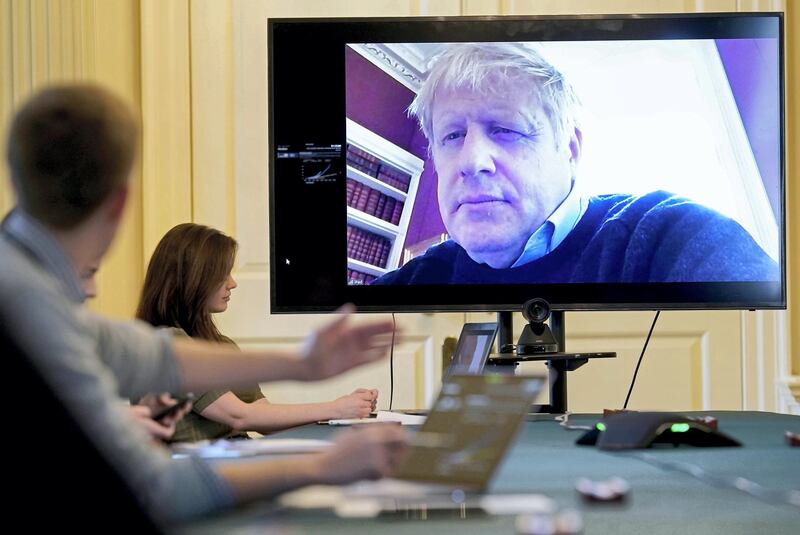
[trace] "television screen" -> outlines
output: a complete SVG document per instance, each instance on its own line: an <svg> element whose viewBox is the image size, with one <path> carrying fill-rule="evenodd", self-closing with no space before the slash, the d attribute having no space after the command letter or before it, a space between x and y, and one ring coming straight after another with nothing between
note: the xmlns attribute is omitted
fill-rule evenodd
<svg viewBox="0 0 800 535"><path fill-rule="evenodd" d="M349 300L366 310L511 310L532 297L546 298L554 309L775 308L785 307L782 15L762 14L510 18L269 20L271 290L273 312L327 311Z"/></svg>

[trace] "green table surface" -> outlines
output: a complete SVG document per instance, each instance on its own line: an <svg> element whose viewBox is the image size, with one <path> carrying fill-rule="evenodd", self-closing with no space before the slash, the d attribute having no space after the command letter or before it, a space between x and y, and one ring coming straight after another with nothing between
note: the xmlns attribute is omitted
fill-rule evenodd
<svg viewBox="0 0 800 535"><path fill-rule="evenodd" d="M499 468L490 487L491 493L539 493L552 498L560 508L574 508L582 515L585 534L658 534L689 533L712 534L800 534L800 507L774 503L769 493L800 489L800 448L789 448L784 439L784 431L800 432L800 417L758 412L704 412L718 418L719 430L741 441L743 448L724 448L662 447L618 453L611 453L573 443L583 432L567 430L551 419L542 417L525 423L514 445ZM426 520L407 520L398 515L371 519L341 519L329 511L301 511L281 509L265 501L185 526L179 531L190 533L213 533L230 532L298 534L313 533L342 534L393 533L452 533L462 535L476 533L515 534L515 516L468 515L464 520L453 514L442 514ZM586 504L575 490L576 479L585 477L595 480L605 480L615 476L624 478L632 487L626 504ZM324 425L310 425L282 433L276 436L299 438L329 438L335 430ZM761 499L736 489L725 482L740 476L759 485L767 494ZM571 415L570 424L592 425L600 418L596 415ZM703 471L700 478L669 467L670 462L698 468Z"/></svg>

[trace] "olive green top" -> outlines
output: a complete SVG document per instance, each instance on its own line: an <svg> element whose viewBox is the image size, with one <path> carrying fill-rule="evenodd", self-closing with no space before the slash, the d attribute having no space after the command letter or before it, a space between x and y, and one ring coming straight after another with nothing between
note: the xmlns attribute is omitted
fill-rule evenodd
<svg viewBox="0 0 800 535"><path fill-rule="evenodd" d="M231 438L247 438L247 433L238 431L227 425L204 417L201 412L216 401L220 397L228 392L232 393L245 403L251 403L264 398L263 394L257 384L250 388L232 390L220 389L198 394L193 404L192 410L181 420L176 425L176 430L169 442L190 442L208 439ZM182 329L174 328L172 330L176 336L188 336Z"/></svg>

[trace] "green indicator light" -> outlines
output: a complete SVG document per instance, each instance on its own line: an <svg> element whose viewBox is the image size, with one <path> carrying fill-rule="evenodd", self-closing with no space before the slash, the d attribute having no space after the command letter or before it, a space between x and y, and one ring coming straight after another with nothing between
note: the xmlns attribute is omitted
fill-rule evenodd
<svg viewBox="0 0 800 535"><path fill-rule="evenodd" d="M687 423L674 423L676 424L672 424L670 430L675 433L679 433L688 431L690 429L690 425Z"/></svg>
<svg viewBox="0 0 800 535"><path fill-rule="evenodd" d="M596 428L601 432L606 430L606 425L603 423L601 422L596 424Z"/></svg>

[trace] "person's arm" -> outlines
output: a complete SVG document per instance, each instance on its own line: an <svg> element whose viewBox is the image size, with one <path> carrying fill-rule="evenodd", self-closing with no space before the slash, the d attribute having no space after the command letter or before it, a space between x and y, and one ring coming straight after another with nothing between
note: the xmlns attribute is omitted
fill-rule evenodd
<svg viewBox="0 0 800 535"><path fill-rule="evenodd" d="M311 381L325 379L342 373L352 368L378 360L386 355L393 326L392 321L378 320L352 325L351 315L354 309L351 304L340 309L340 316L310 335L299 352L259 351L242 351L229 344L218 344L186 338L176 338L173 342L174 351L183 382L183 390L199 392L223 388L234 388L260 382L287 380Z"/></svg>
<svg viewBox="0 0 800 535"><path fill-rule="evenodd" d="M376 390L359 389L352 393L329 402L296 404L274 404L263 398L251 403L244 402L231 392L224 394L199 413L206 418L224 424L238 431L254 431L262 433L269 433L322 420L342 418L367 418L374 407L377 396Z"/></svg>
<svg viewBox="0 0 800 535"><path fill-rule="evenodd" d="M278 459L268 459L243 463L220 462L215 465L216 472L231 488L237 500L241 502L272 497L278 494L307 485L316 484L338 485L366 479L377 479L389 475L396 469L406 450L406 436L401 426L389 424L374 424L361 429L353 429L341 434L329 449L321 453Z"/></svg>
<svg viewBox="0 0 800 535"><path fill-rule="evenodd" d="M65 299L56 283L38 272L35 265L23 270L0 271L0 301L14 313L3 315L2 321L70 413L75 417L84 433L93 441L99 452L120 475L145 508L164 521L185 520L233 505L235 498L232 490L206 462L199 458L172 459L165 448L155 445L141 428L131 424L128 407L120 403L120 397L131 397L119 391L118 370L109 368L99 353L103 346L95 336L97 325L75 305ZM176 387L180 384L177 367L173 365L174 374L167 379L154 376L159 367L153 366L145 374L134 371L121 375L143 387L149 379ZM9 273L19 273L19 278L9 280ZM150 349L150 345L138 344L142 350ZM170 372L170 367L161 367L160 372ZM165 345L172 340L159 337ZM153 390L161 391L158 386L149 385ZM146 394L141 387L138 396Z"/></svg>

